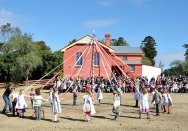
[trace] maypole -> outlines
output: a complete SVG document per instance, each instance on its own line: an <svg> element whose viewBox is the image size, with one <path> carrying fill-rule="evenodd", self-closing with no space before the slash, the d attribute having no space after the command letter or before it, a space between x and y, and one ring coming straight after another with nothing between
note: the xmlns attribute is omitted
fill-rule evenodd
<svg viewBox="0 0 188 131"><path fill-rule="evenodd" d="M93 87L95 82L94 81L94 64L95 50L95 42L94 44L95 40L96 37L95 32L93 32L92 45L93 49L92 47L93 51L92 49L92 85Z"/></svg>

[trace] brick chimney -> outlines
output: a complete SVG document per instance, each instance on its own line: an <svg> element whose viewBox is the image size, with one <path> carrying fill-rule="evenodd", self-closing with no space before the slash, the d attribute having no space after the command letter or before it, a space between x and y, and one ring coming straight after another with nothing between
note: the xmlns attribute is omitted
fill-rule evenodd
<svg viewBox="0 0 188 131"><path fill-rule="evenodd" d="M108 32L106 35L105 33L105 42L106 46L110 47L111 44L110 35Z"/></svg>

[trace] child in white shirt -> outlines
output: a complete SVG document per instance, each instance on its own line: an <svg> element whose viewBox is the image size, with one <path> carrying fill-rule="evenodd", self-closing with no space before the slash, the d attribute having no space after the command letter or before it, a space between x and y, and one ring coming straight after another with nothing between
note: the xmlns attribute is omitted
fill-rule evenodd
<svg viewBox="0 0 188 131"><path fill-rule="evenodd" d="M34 107L36 120L41 120L41 110L42 112L41 107L42 101L45 101L45 99L43 99L42 95L41 97L40 89L36 89L35 91L35 95L33 99L33 105Z"/></svg>
<svg viewBox="0 0 188 131"><path fill-rule="evenodd" d="M114 94L113 101L113 107L112 111L115 115L115 119L114 117L115 121L120 115L119 108L120 110L120 97L117 92L118 91L113 91L113 96Z"/></svg>
<svg viewBox="0 0 188 131"><path fill-rule="evenodd" d="M15 111L16 111L15 107L17 102L18 97L18 93L16 92L14 87L12 87L11 90L11 94L9 96L10 101L11 99L12 105L12 116L15 116Z"/></svg>

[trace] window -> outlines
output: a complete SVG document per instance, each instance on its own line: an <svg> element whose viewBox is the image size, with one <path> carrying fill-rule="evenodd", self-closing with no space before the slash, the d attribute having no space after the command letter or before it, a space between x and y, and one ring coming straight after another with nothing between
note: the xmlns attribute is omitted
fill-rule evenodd
<svg viewBox="0 0 188 131"><path fill-rule="evenodd" d="M129 66L130 68L130 72L135 72L135 65L131 65Z"/></svg>
<svg viewBox="0 0 188 131"><path fill-rule="evenodd" d="M127 60L127 56L123 56L122 60L125 61Z"/></svg>
<svg viewBox="0 0 188 131"><path fill-rule="evenodd" d="M99 53L94 53L94 65L97 65L98 67L99 63Z"/></svg>
<svg viewBox="0 0 188 131"><path fill-rule="evenodd" d="M82 64L82 53L81 52L77 52L76 55L76 66L81 66Z"/></svg>

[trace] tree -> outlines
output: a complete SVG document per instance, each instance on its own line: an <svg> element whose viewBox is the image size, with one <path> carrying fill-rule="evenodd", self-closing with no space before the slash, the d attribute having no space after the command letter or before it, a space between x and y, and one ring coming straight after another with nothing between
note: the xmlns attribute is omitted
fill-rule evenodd
<svg viewBox="0 0 188 131"><path fill-rule="evenodd" d="M13 67L17 57L19 56L18 52L12 52L10 53L1 55L0 63L1 77L0 79L3 81L9 82L11 79L11 68Z"/></svg>
<svg viewBox="0 0 188 131"><path fill-rule="evenodd" d="M62 62L62 55L61 51L52 52L50 48L50 47L47 46L44 41L36 41L38 42L34 42L34 44L38 49L40 55L42 59L42 64L33 70L31 77L33 79L40 79L42 77L47 74L56 67ZM45 77L47 78L51 78L49 77L53 76L54 72L50 73L50 74Z"/></svg>
<svg viewBox="0 0 188 131"><path fill-rule="evenodd" d="M175 60L170 63L171 68L169 69L167 69L163 72L167 75L171 75L169 76L176 75L174 76L184 75L184 70L183 72L184 68L183 70L184 61L179 60Z"/></svg>
<svg viewBox="0 0 188 131"><path fill-rule="evenodd" d="M62 63L62 55L61 51L57 51L52 53L50 52L46 52L46 53L42 55L42 65L38 66L32 73L32 78L34 79L38 79L47 74L60 64ZM54 75L54 72L51 73L46 77L49 78ZM57 70L61 68L61 65L60 67L55 70Z"/></svg>
<svg viewBox="0 0 188 131"><path fill-rule="evenodd" d="M21 34L21 32L19 28L17 27L12 27L10 23L8 23L6 24L1 26L0 29L0 51L1 57L0 62L1 72L0 79L4 81L10 81L10 76L11 72L10 72L11 70L10 69L14 63L15 60L18 55L19 54L15 51L14 50L12 45L10 41L11 41L12 38Z"/></svg>
<svg viewBox="0 0 188 131"><path fill-rule="evenodd" d="M180 60L176 60L172 61L170 65L171 67L171 68L164 71L167 75L174 75L178 76L181 75L188 76L188 44L185 44L182 46L186 48L185 57L186 59L184 61Z"/></svg>
<svg viewBox="0 0 188 131"><path fill-rule="evenodd" d="M73 40L69 42L69 45L77 41L78 40L74 39Z"/></svg>
<svg viewBox="0 0 188 131"><path fill-rule="evenodd" d="M142 59L142 64L147 65L152 65L152 64L151 60L147 57L144 56Z"/></svg>
<svg viewBox="0 0 188 131"><path fill-rule="evenodd" d="M183 61L181 60L175 60L171 62L170 65L172 67L177 67L183 64Z"/></svg>
<svg viewBox="0 0 188 131"><path fill-rule="evenodd" d="M188 60L185 60L184 64L183 62L183 74L186 76L188 76Z"/></svg>
<svg viewBox="0 0 188 131"><path fill-rule="evenodd" d="M10 81L17 82L15 83L20 82L24 80L33 79L38 79L45 75L60 64L62 61L62 55L61 51L54 52L52 53L51 49L46 45L44 41L39 41L33 42L32 37L32 35L26 33L22 34L20 29L17 27L12 27L9 23L0 27L0 80L9 82ZM48 75L52 76L54 72ZM75 40L71 41L75 43Z"/></svg>
<svg viewBox="0 0 188 131"><path fill-rule="evenodd" d="M31 52L23 56L19 57L18 56L14 65L13 67L12 65L11 72L11 78L12 78L11 80L17 83L18 82L23 81L21 80L26 80L26 82L29 78L29 77L34 69L41 64L42 64L41 62L41 58L34 54L36 53L33 52Z"/></svg>
<svg viewBox="0 0 188 131"><path fill-rule="evenodd" d="M47 73L57 66L62 63L62 56L61 51L57 51L53 53L51 53L45 56L43 60L44 66L46 68L46 72L44 73Z"/></svg>
<svg viewBox="0 0 188 131"><path fill-rule="evenodd" d="M118 39L111 39L111 45L114 46L129 46L129 45L125 40L123 37L119 37Z"/></svg>
<svg viewBox="0 0 188 131"><path fill-rule="evenodd" d="M16 81L15 82L25 79L26 80L28 80L31 73L36 67L42 64L41 61L41 57L37 48L34 46L31 35L25 33L24 35L13 37L10 42L14 50L14 52L18 52L19 56L17 57L15 63L14 61L14 65L11 68L11 75L12 81Z"/></svg>
<svg viewBox="0 0 188 131"><path fill-rule="evenodd" d="M145 57L148 57L152 63L152 65L155 65L155 61L154 58L155 58L157 54L156 47L157 46L153 37L149 36L145 37L145 38L142 42L141 46L145 54Z"/></svg>
<svg viewBox="0 0 188 131"><path fill-rule="evenodd" d="M12 38L21 34L21 30L17 27L12 27L10 23L8 23L6 24L1 26L0 29L0 53L6 54L13 50L11 45L10 42L10 41Z"/></svg>
<svg viewBox="0 0 188 131"><path fill-rule="evenodd" d="M37 47L38 51L41 51L41 53L44 52L51 52L50 46L49 48L44 41L36 41L32 43Z"/></svg>
<svg viewBox="0 0 188 131"><path fill-rule="evenodd" d="M184 54L187 61L188 59L188 44L184 44L183 46L186 50L185 54Z"/></svg>

